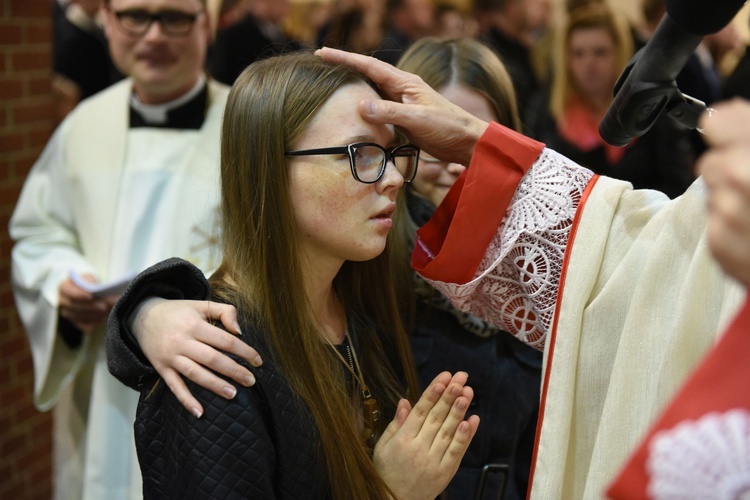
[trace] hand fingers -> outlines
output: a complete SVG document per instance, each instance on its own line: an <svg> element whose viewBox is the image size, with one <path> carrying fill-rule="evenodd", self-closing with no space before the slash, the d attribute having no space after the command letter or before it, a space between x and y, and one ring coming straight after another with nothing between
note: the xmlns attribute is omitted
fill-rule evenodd
<svg viewBox="0 0 750 500"><path fill-rule="evenodd" d="M371 123L380 124L392 124L403 129L408 135L411 130L425 128L423 108L418 105L405 104L398 102L386 100L375 100L367 99L358 103L358 111L363 119Z"/></svg>
<svg viewBox="0 0 750 500"><path fill-rule="evenodd" d="M742 234L750 234L750 185L746 186L744 190L737 186L726 185L715 190L710 197L710 208L711 224L718 220L727 225L727 229ZM748 248L744 248L745 251L750 251Z"/></svg>
<svg viewBox="0 0 750 500"><path fill-rule="evenodd" d="M324 60L328 62L345 65L362 73L379 86L384 91L389 94L398 94L403 87L405 81L415 76L398 69L391 65L378 60L372 57L331 48L324 47L314 52Z"/></svg>
<svg viewBox="0 0 750 500"><path fill-rule="evenodd" d="M712 106L714 111L704 113L699 122L699 126L703 131L706 139L709 144L713 146L720 146L739 141L745 141L750 140L750 131L746 125L750 117L750 102L739 99L735 99Z"/></svg>
<svg viewBox="0 0 750 500"><path fill-rule="evenodd" d="M726 272L747 286L750 285L750 220L750 146L740 143L733 143L711 149L700 158L698 166L708 190L708 207L709 219L707 236L710 248L714 256Z"/></svg>
<svg viewBox="0 0 750 500"><path fill-rule="evenodd" d="M230 383L213 373L204 366L185 356L180 356L173 361L174 368L186 378L218 395L226 399L233 399L236 395L236 388Z"/></svg>
<svg viewBox="0 0 750 500"><path fill-rule="evenodd" d="M402 425L405 421L412 409L411 403L406 399L401 399L398 404L396 418L398 425Z"/></svg>
<svg viewBox="0 0 750 500"><path fill-rule="evenodd" d="M172 370L166 370L162 375L162 377L171 391L182 405L195 416L199 419L203 413L203 406L194 398L180 375Z"/></svg>
<svg viewBox="0 0 750 500"><path fill-rule="evenodd" d="M463 457L477 431L480 420L478 416L473 415L465 421L460 422L446 451L443 455L441 462L441 468L452 470L454 474L458 468Z"/></svg>
<svg viewBox="0 0 750 500"><path fill-rule="evenodd" d="M398 403L394 417L384 431L378 441L378 445L382 446L392 439L402 426L412 409L409 401L405 399L401 399Z"/></svg>
<svg viewBox="0 0 750 500"><path fill-rule="evenodd" d="M108 303L100 300L96 300L91 302L78 302L74 301L70 302L62 303L58 306L62 309L66 309L74 314L82 316L97 317L101 319L106 317L108 315L111 308Z"/></svg>
<svg viewBox="0 0 750 500"><path fill-rule="evenodd" d="M117 301L119 300L120 296L121 295L108 295L110 296L106 296L101 299L106 305L108 309L108 310L112 308Z"/></svg>
<svg viewBox="0 0 750 500"><path fill-rule="evenodd" d="M449 372L443 372L434 378L429 387L423 394L416 406L412 409L410 403L405 398L399 401L394 418L389 425L381 438L384 443L393 437L398 430L402 429L407 422L409 423L409 428L404 430L412 437L417 435L430 410L440 399L446 388L446 385L450 384L452 378ZM415 411L420 415L413 416Z"/></svg>
<svg viewBox="0 0 750 500"><path fill-rule="evenodd" d="M421 148L441 159L466 165L470 163L473 150L476 143L487 128L488 124L446 100L418 76L400 70L388 64L371 57L323 47L315 53L327 61L346 65L363 73L378 85L388 101L363 100L358 106L358 111L364 119L373 123L390 123L405 129L409 139Z"/></svg>
<svg viewBox="0 0 750 500"><path fill-rule="evenodd" d="M697 164L697 169L709 189L720 187L724 185L730 185L744 192L750 192L750 145L739 145L725 148L716 148L708 151L700 158Z"/></svg>
<svg viewBox="0 0 750 500"><path fill-rule="evenodd" d="M437 444L437 452L441 455L455 432L457 426L463 419L473 396L473 390L465 384L469 376L464 372L456 372L451 383L441 397L437 404L432 408L419 433L419 438L432 448L436 448L436 440L445 444Z"/></svg>
<svg viewBox="0 0 750 500"><path fill-rule="evenodd" d="M710 225L718 218L726 218L731 224L740 227L749 219L750 209L750 147L731 147L731 148L711 150L702 156L698 164L703 179L708 189L708 204L710 216Z"/></svg>
<svg viewBox="0 0 750 500"><path fill-rule="evenodd" d="M196 339L214 348L224 352L229 353L246 360L253 366L257 367L262 364L262 360L257 351L240 339L222 329L207 323L196 326ZM234 363L225 354L217 353L222 357ZM221 373L226 373L222 370Z"/></svg>
<svg viewBox="0 0 750 500"><path fill-rule="evenodd" d="M262 360L257 351L242 341L234 337L223 335L214 337L212 342L206 341L211 345L226 352L228 352L246 360L252 365L256 367L262 365ZM215 321L219 320L226 329L231 333L235 335L241 335L241 331L238 319L236 308L232 305L206 301L207 308L205 314L206 319Z"/></svg>
<svg viewBox="0 0 750 500"><path fill-rule="evenodd" d="M729 185L712 190L709 200L709 209L710 217L707 236L710 248L714 256L726 272L747 286L750 285L750 235L750 196L746 193Z"/></svg>
<svg viewBox="0 0 750 500"><path fill-rule="evenodd" d="M719 263L725 272L739 281L747 287L750 287L750 257L748 254L748 248L750 248L750 242L745 233L738 232L735 228L729 227L727 221L719 219L712 222L708 230L708 236L709 246L713 255Z"/></svg>
<svg viewBox="0 0 750 500"><path fill-rule="evenodd" d="M181 374L197 384L229 400L236 395L236 387L222 377L226 377L244 386L250 386L256 382L251 372L226 354L228 352L246 359L254 366L261 364L257 352L234 335L208 322L221 318L236 318L236 312L232 306L204 301L174 301L159 299L149 299L139 307L133 326L133 331L146 356L160 375L167 380L184 406L194 413L196 401L182 381L170 379Z"/></svg>
<svg viewBox="0 0 750 500"><path fill-rule="evenodd" d="M97 321L103 321L107 316L108 312L107 310L103 310L89 306L82 306L75 304L64 306L61 304L59 308L62 316L68 319L75 319L81 321L86 321L90 322Z"/></svg>
<svg viewBox="0 0 750 500"><path fill-rule="evenodd" d="M247 369L222 352L218 351L212 347L201 342L189 342L185 344L182 355L219 374L229 378L244 386L249 387L255 383L255 376ZM198 380L190 378L200 385L209 389L218 394L217 387L210 387ZM219 377L211 377L210 380L212 380ZM222 331L223 335L230 335ZM225 386L229 384L223 382Z"/></svg>
<svg viewBox="0 0 750 500"><path fill-rule="evenodd" d="M430 96L431 89L427 88L418 90L421 101L413 103L404 103L385 100L364 100L358 103L358 111L364 120L377 124L392 124L402 129L410 141L425 151L442 160L466 165L470 164L473 150L476 143L490 125L437 95ZM406 95L403 102L410 102Z"/></svg>
<svg viewBox="0 0 750 500"><path fill-rule="evenodd" d="M106 303L100 300L85 301L70 300L68 297L61 294L59 306L60 315L64 318L72 323L79 329L85 333L90 333L101 325L105 321L110 309Z"/></svg>
<svg viewBox="0 0 750 500"><path fill-rule="evenodd" d="M58 307L62 316L84 332L89 333L105 320L112 306L105 299L97 299L91 294L83 290L68 279L61 283L59 289L59 300Z"/></svg>
<svg viewBox="0 0 750 500"><path fill-rule="evenodd" d="M431 451L441 456L445 453L456 436L457 430L463 422L465 415L474 396L473 390L469 387L465 386L460 396L456 398L452 405L448 414L444 419L431 444Z"/></svg>
<svg viewBox="0 0 750 500"><path fill-rule="evenodd" d="M385 97L395 102L409 104L414 103L427 104L423 101L434 102L435 99L444 104L451 105L441 97L439 93L426 84L420 76L401 70L392 65L379 60L373 57L325 47L316 51L316 55L329 62L345 65L364 74L378 86ZM393 107L391 113L392 118L399 120L410 116L415 111L405 108ZM398 122L386 122L397 124Z"/></svg>
<svg viewBox="0 0 750 500"><path fill-rule="evenodd" d="M238 322L236 309L233 305L219 303L211 301L204 301L205 307L203 314L206 320L211 321L220 321L229 332L239 336L241 333L239 322Z"/></svg>
<svg viewBox="0 0 750 500"><path fill-rule="evenodd" d="M59 289L59 299L61 304L66 303L66 304L75 303L86 303L95 301L95 297L91 293L87 292L73 283L69 278L60 284Z"/></svg>
<svg viewBox="0 0 750 500"><path fill-rule="evenodd" d="M425 392L408 416L403 425L403 429L409 436L418 437L431 443L440 428L456 398L461 395L463 388L468 376L465 372L457 372L451 379L447 385L442 385L449 373L445 372L440 374Z"/></svg>
<svg viewBox="0 0 750 500"><path fill-rule="evenodd" d="M180 344L179 348L169 348L174 354L161 363L157 358L152 360L154 367L184 407L196 416L200 416L203 410L183 381L181 375L202 387L226 399L232 399L236 394L236 387L205 367L207 366L218 372L235 380L242 385L249 386L255 383L254 375L224 354L198 341L191 340ZM229 333L221 331L223 334L231 337Z"/></svg>

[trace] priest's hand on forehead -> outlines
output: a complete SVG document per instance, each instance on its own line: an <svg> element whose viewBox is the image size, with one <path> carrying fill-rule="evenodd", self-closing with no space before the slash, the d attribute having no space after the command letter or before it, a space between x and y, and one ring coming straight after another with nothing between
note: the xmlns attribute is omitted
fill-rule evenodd
<svg viewBox="0 0 750 500"><path fill-rule="evenodd" d="M411 142L441 160L469 165L475 145L486 129L488 124L449 102L425 83L420 77L400 70L388 64L371 57L329 48L322 48L315 53L326 61L346 65L364 74L380 87L381 91L390 101L366 100L359 103L358 110L364 119L373 123L391 123L404 129Z"/></svg>

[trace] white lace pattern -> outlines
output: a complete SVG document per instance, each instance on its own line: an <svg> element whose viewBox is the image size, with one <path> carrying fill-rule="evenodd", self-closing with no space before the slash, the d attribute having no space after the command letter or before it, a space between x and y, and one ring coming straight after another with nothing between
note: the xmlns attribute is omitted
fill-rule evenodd
<svg viewBox="0 0 750 500"><path fill-rule="evenodd" d="M450 299L457 308L481 318L513 334L522 341L542 350L554 315L565 250L575 214L585 189L594 174L554 151L545 149L533 166L521 180L507 213L489 246L473 280L463 285L439 282L430 282Z"/></svg>
<svg viewBox="0 0 750 500"><path fill-rule="evenodd" d="M750 498L750 412L743 408L737 408L723 413L708 413L696 421L683 421L673 428L657 433L651 441L646 465L650 478L648 488L649 495L656 500L674 499L733 500Z"/></svg>

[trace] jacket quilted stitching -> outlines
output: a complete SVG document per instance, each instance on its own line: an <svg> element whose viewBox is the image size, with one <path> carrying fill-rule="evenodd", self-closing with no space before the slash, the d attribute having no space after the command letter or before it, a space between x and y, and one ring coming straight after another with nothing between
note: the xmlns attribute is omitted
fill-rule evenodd
<svg viewBox="0 0 750 500"><path fill-rule="evenodd" d="M175 298L184 296L208 298L211 290L199 269L180 259L169 259L149 269L137 277L114 308L109 320L107 344L109 370L124 383L141 391L135 426L136 447L143 477L145 498L216 499L257 498L330 498L330 492L318 432L309 409L296 395L274 364L262 334L256 326L246 321L242 323L243 339L255 348L265 360L263 366L253 369L257 383L249 388L236 385L237 394L233 400L227 400L188 381L188 387L204 407L204 415L199 420L183 408L163 381L159 381L124 324L130 312L145 297L154 295Z"/></svg>

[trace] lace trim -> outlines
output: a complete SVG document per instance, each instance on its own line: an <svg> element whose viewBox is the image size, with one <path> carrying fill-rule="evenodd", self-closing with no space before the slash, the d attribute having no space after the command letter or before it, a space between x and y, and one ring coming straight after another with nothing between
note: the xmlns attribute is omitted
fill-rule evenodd
<svg viewBox="0 0 750 500"><path fill-rule="evenodd" d="M413 271L412 278L415 292L419 301L426 305L449 313L456 319L463 329L481 338L487 338L499 333L498 329L493 325L455 308L448 298L435 289L428 281L417 273ZM409 234L409 244L411 248L422 241L415 237L418 226L417 220L421 224L425 223L434 212L434 206L425 200L412 193L408 193L407 200L409 211L408 225L410 229Z"/></svg>
<svg viewBox="0 0 750 500"><path fill-rule="evenodd" d="M565 250L574 218L584 191L594 174L554 151L546 149L520 182L508 211L486 252L473 281L463 285L439 282L432 282L434 286L450 299L456 307L493 324L502 330L508 331L524 342L539 349L543 349L554 315Z"/></svg>
<svg viewBox="0 0 750 500"><path fill-rule="evenodd" d="M450 313L458 322L464 330L481 338L488 338L499 333L501 331L493 325L477 317L459 310L454 307L450 300L441 293L433 288L424 278L416 273L413 272L415 291L419 300L433 308L441 310Z"/></svg>
<svg viewBox="0 0 750 500"><path fill-rule="evenodd" d="M696 421L683 421L673 428L655 434L650 444L647 468L650 476L648 492L653 499L750 499L750 413L745 408L736 408L723 413L708 413Z"/></svg>

